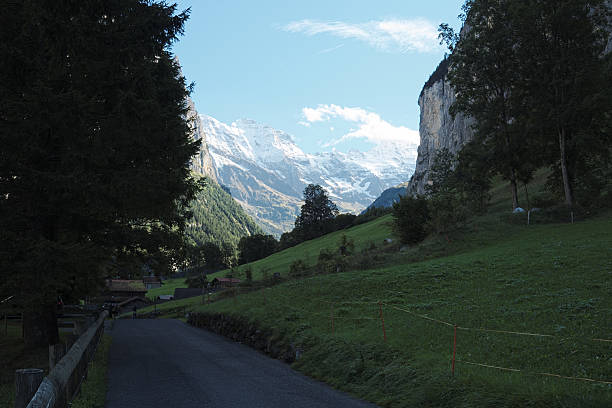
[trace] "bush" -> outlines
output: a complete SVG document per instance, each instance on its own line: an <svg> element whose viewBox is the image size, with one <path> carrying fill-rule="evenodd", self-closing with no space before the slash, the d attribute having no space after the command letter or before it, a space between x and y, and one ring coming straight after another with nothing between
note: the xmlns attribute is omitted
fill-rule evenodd
<svg viewBox="0 0 612 408"><path fill-rule="evenodd" d="M300 259L295 261L290 265L289 274L290 276L295 278L305 276L307 268L306 263L302 260Z"/></svg>
<svg viewBox="0 0 612 408"><path fill-rule="evenodd" d="M344 234L343 234L338 244L338 253L342 256L346 256L351 255L354 251L354 240L349 238Z"/></svg>
<svg viewBox="0 0 612 408"><path fill-rule="evenodd" d="M428 223L431 219L428 206L427 199L420 197L402 196L398 202L394 203L392 215L393 219L393 223L392 227L394 232L399 238L402 243L409 244L415 244L424 240L428 233L427 228Z"/></svg>

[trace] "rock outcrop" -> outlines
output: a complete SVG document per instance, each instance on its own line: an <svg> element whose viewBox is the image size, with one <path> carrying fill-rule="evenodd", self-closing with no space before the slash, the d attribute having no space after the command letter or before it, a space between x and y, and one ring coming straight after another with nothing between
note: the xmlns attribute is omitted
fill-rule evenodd
<svg viewBox="0 0 612 408"><path fill-rule="evenodd" d="M449 112L450 107L456 99L454 90L447 79L448 63L445 58L439 65L424 86L419 98L420 116L420 142L415 171L409 182L408 189L409 194L422 194L429 178L429 172L438 149L446 148L455 155L464 144L470 141L473 136L473 128L474 120L460 113L453 119ZM612 35L611 35L604 53L612 52ZM606 0L607 8L612 8L612 0ZM464 26L461 31L462 35L469 27ZM609 18L610 25L608 29L612 26L612 17Z"/></svg>
<svg viewBox="0 0 612 408"><path fill-rule="evenodd" d="M211 155L209 151L206 135L203 129L202 122L197 111L196 111L194 102L191 98L187 97L187 104L188 108L187 117L191 121L194 140L201 140L200 150L192 159L190 166L191 170L197 173L208 177L218 183L218 180L216 170L213 164Z"/></svg>
<svg viewBox="0 0 612 408"><path fill-rule="evenodd" d="M449 109L456 99L454 90L447 79L448 65L446 58L440 64L425 85L419 97L420 117L419 131L420 135L420 144L418 148L418 154L415 171L409 182L408 189L409 194L422 194L429 178L429 172L438 149L446 148L452 153L457 153L463 145L472 139L473 135L472 125L474 121L459 112L454 119L450 114Z"/></svg>

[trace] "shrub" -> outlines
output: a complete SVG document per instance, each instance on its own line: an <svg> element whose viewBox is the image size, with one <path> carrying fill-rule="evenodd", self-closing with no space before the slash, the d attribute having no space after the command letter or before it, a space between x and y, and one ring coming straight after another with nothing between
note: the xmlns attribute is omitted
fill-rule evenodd
<svg viewBox="0 0 612 408"><path fill-rule="evenodd" d="M421 197L402 196L398 202L394 203L392 215L393 219L393 223L392 227L394 232L404 244L415 244L422 241L427 235L427 225L431 218L430 215L427 200Z"/></svg>
<svg viewBox="0 0 612 408"><path fill-rule="evenodd" d="M303 260L299 259L295 261L290 265L289 274L292 277L301 277L306 275L306 272L307 268L306 264Z"/></svg>

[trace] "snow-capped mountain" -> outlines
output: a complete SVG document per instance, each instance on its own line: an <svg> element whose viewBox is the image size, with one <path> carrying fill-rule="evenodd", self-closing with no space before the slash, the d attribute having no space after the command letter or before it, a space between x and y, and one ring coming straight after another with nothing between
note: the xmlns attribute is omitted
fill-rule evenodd
<svg viewBox="0 0 612 408"><path fill-rule="evenodd" d="M296 145L292 136L284 132L251 120L239 120L229 125L206 115L200 115L202 130L205 134L219 182L229 187L233 196L267 231L278 235L293 228L294 221L299 213L305 186L311 183L322 185L341 210L358 213L374 201L383 190L408 180L414 171L417 146L406 142L384 142L365 152L353 151L345 153L335 151L308 155Z"/></svg>

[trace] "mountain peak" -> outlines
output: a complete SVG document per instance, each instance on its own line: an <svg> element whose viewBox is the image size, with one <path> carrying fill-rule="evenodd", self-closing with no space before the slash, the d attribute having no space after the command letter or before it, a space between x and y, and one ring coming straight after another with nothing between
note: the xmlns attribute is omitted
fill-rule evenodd
<svg viewBox="0 0 612 408"><path fill-rule="evenodd" d="M212 158L221 183L230 187L233 195L266 230L277 235L291 229L299 211L305 186L311 183L320 185L325 188L341 210L356 213L368 206L384 189L408 180L413 172L416 158L416 146L399 143L382 143L373 147L367 152L352 150L347 153L336 151L312 154L305 153L297 145L294 138L288 133L250 119L238 119L229 126L208 115L200 115L203 129L206 134Z"/></svg>

